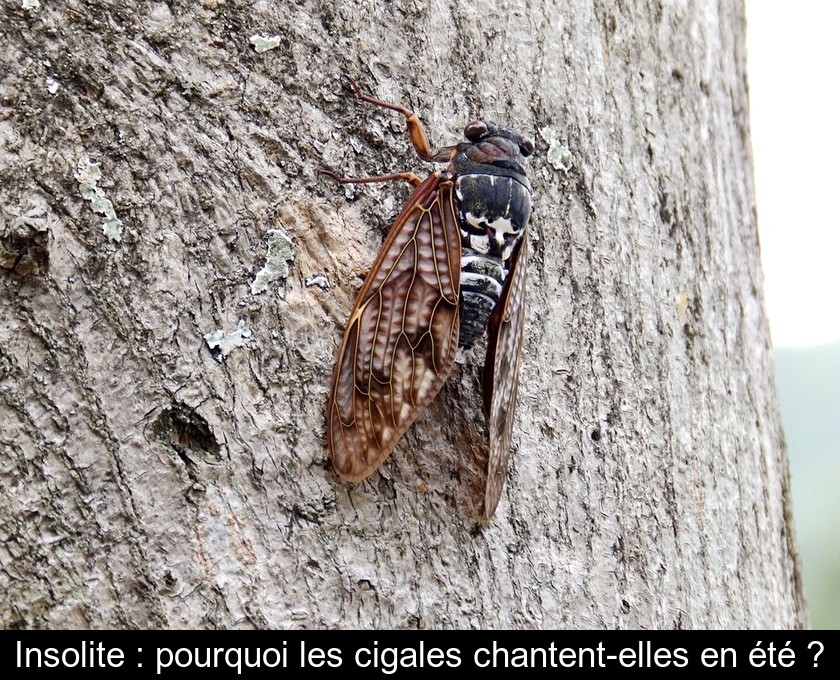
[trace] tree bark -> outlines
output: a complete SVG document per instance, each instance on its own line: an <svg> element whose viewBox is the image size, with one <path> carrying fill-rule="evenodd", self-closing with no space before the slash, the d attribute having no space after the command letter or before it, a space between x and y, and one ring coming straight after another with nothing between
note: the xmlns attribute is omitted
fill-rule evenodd
<svg viewBox="0 0 840 680"><path fill-rule="evenodd" d="M0 611L6 627L800 627L807 623L792 525L786 460L763 297L755 212L741 3L461 3L251 2L211 0L136 5L69 1L3 3L0 145L2 240L0 351ZM358 486L340 482L326 460L324 411L332 366L354 295L408 189L393 184L340 188L316 174L321 167L355 177L422 168L409 146L401 116L360 103L340 78L344 70L376 97L411 107L423 116L434 145L456 143L467 120L484 115L535 136L527 321L513 454L506 489L491 524L477 527L461 474L481 425L480 350L471 353L379 471Z"/></svg>

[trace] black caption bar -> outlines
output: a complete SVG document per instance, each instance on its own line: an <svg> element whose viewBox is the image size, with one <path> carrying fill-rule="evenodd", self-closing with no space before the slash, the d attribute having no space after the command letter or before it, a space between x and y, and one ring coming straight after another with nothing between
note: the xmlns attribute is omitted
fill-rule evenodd
<svg viewBox="0 0 840 680"><path fill-rule="evenodd" d="M368 677L397 677L433 673L435 677L462 677L463 671L512 670L531 672L584 670L589 672L635 670L672 672L681 671L759 670L781 675L833 675L840 671L837 654L840 631L669 632L629 631L396 631L374 632L348 631L139 631L44 631L0 632L0 670L7 677L57 677L65 671L82 671L86 677L114 677L114 672L125 671L149 677L176 678L194 672L202 676L276 677L287 670L340 678L341 671L368 671Z"/></svg>

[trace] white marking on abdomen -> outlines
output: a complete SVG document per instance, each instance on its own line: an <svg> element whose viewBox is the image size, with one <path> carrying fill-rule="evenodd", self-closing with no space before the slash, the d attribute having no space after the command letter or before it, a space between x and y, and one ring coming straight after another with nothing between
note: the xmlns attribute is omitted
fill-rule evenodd
<svg viewBox="0 0 840 680"><path fill-rule="evenodd" d="M485 235L477 235L469 234L469 247L476 252L486 256L490 251L490 245L489 238Z"/></svg>
<svg viewBox="0 0 840 680"><path fill-rule="evenodd" d="M494 278L484 274L479 274L468 272L461 272L461 286L469 289L483 291L489 281L495 289L495 299L500 299L503 288L502 284Z"/></svg>

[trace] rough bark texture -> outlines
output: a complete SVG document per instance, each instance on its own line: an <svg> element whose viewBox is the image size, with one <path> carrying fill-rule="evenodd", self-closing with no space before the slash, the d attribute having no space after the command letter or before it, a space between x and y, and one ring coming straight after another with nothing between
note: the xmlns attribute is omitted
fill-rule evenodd
<svg viewBox="0 0 840 680"><path fill-rule="evenodd" d="M739 2L558 3L441 0L429 3L177 1L168 3L4 2L0 11L0 168L2 215L0 293L0 618L4 626L401 627L795 627L806 623L790 515L787 470L762 293L750 152L743 10ZM506 492L490 526L477 529L459 479L480 414L480 351L471 354L379 472L357 487L339 482L325 460L324 407L333 360L356 291L408 189L391 184L341 189L315 174L323 166L354 176L422 168L409 147L400 116L359 103L338 76L345 70L379 98L407 104L422 114L435 144L457 142L464 122L481 113L536 137L528 319L515 444ZM248 40L256 34L281 37L276 47L259 53Z"/></svg>

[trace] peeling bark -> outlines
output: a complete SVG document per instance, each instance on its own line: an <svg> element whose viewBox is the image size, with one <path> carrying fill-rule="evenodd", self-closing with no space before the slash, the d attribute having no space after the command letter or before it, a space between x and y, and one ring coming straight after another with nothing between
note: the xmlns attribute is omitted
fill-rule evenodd
<svg viewBox="0 0 840 680"><path fill-rule="evenodd" d="M791 517L786 461L763 298L750 151L743 8L740 3L463 3L250 2L214 0L136 5L66 0L28 9L7 1L0 10L4 49L0 66L0 306L0 619L5 627L799 627L806 623ZM534 189L526 335L515 444L505 495L490 526L476 529L458 477L480 416L480 352L473 352L377 474L356 487L339 482L325 459L324 407L334 355L359 282L407 191L395 185L338 188L316 174L322 166L357 176L413 169L420 172L398 116L359 103L339 79L344 70L379 98L409 105L422 114L436 145L456 142L465 121L482 114L531 133L540 143L531 167Z"/></svg>

